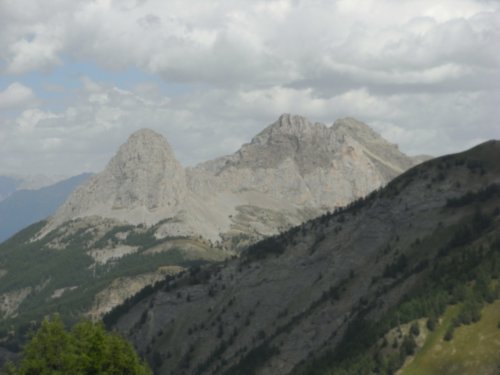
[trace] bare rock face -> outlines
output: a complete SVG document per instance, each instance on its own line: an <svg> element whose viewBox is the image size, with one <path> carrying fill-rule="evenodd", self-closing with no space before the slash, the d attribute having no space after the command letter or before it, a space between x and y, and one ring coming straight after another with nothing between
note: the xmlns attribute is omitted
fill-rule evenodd
<svg viewBox="0 0 500 375"><path fill-rule="evenodd" d="M93 216L115 219L133 224L152 225L162 220L169 219L157 234L161 236L200 236L217 242L228 235L239 235L243 232L255 239L275 233L334 208L345 205L379 187L416 163L413 159L401 153L395 145L389 143L365 124L350 118L338 120L330 127L320 123L312 123L303 117L284 114L274 123L270 125L234 154L215 159L184 170L175 157L166 139L151 130L141 130L133 134L103 171L75 192L50 222L49 229L71 219Z"/></svg>
<svg viewBox="0 0 500 375"><path fill-rule="evenodd" d="M91 178L89 182L77 189L54 217L52 224L56 225L77 218L91 216L97 216L116 219L133 224L138 224L142 223L150 225L166 218L172 217L178 213L187 193L184 169L176 159L167 141L160 135L149 129L143 129L132 134L126 143L120 147L117 154L113 157L103 172Z"/></svg>
<svg viewBox="0 0 500 375"><path fill-rule="evenodd" d="M246 144L235 154L204 163L188 171L188 182L191 189L200 195L210 191L229 190L235 192L253 189L300 206L328 209L344 205L382 185L415 164L412 159L401 153L395 145L389 143L365 124L350 118L337 120L332 128L320 123L311 123L304 117L285 114Z"/></svg>

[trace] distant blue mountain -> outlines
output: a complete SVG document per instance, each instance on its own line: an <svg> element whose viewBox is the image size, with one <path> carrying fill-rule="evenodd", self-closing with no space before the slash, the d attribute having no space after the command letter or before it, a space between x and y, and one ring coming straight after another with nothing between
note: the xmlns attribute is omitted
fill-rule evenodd
<svg viewBox="0 0 500 375"><path fill-rule="evenodd" d="M31 224L41 220L54 213L62 204L73 191L77 187L89 178L92 174L82 174L43 188L36 190L20 190L13 192L8 190L9 184L8 179L5 179L5 192L9 192L10 196L0 202L0 242L2 242L20 230Z"/></svg>
<svg viewBox="0 0 500 375"><path fill-rule="evenodd" d="M1 201L16 191L21 182L20 180L12 177L6 176L0 176L0 201Z"/></svg>

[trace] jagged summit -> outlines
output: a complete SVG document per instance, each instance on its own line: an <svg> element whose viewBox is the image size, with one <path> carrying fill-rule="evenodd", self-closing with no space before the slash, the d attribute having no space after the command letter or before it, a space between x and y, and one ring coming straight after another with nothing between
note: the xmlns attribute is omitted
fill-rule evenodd
<svg viewBox="0 0 500 375"><path fill-rule="evenodd" d="M351 117L342 118L335 121L332 126L328 126L322 123L318 122L313 123L303 116L285 113L280 116L278 120L267 127L252 139L251 144L262 144L283 136L307 141L310 137L326 137L325 142L331 142L333 138L342 139L347 135L357 140L368 141L381 140L387 144L390 144L384 139L368 125Z"/></svg>
<svg viewBox="0 0 500 375"><path fill-rule="evenodd" d="M328 130L325 124L317 123L313 123L303 116L287 114L282 114L277 121L267 127L252 139L251 144L262 145L270 143L278 143L285 138L299 140L305 140L315 134L325 134Z"/></svg>
<svg viewBox="0 0 500 375"><path fill-rule="evenodd" d="M354 157L357 161L366 158L383 168L384 179L389 179L415 164L414 160L400 152L397 146L390 143L364 123L352 118L339 119L330 127L321 123L313 123L303 116L283 114L278 120L267 127L252 139L250 143L243 145L241 149L234 154L201 164L201 168L220 174L229 168L264 169L275 168L284 163L293 162L302 177L319 168L330 169L336 160L343 160Z"/></svg>
<svg viewBox="0 0 500 375"><path fill-rule="evenodd" d="M278 120L267 127L236 153L200 164L188 173L191 186L198 192L227 190L240 191L251 189L266 193L276 198L301 206L331 208L346 204L356 197L363 196L376 187L383 185L400 173L415 164L411 158L401 153L396 147L385 140L367 125L353 119L343 119L329 127L321 123L312 123L305 117L287 114L282 114Z"/></svg>
<svg viewBox="0 0 500 375"><path fill-rule="evenodd" d="M134 224L143 223L151 225L168 218L175 218L175 229L167 228L165 232L188 236L192 234L214 239L235 227L234 218L243 207L258 207L257 211L271 209L287 217L269 223L271 231L260 224L261 218L252 219L253 233L268 234L304 219L303 212L309 217L345 204L385 184L391 179L414 164L413 160L405 155L362 122L350 118L339 120L329 127L321 123L313 123L303 116L283 114L234 154L218 158L184 170L164 137L150 129L142 129L132 134L102 172L76 191L51 220L52 226L77 218L93 216L116 219Z"/></svg>

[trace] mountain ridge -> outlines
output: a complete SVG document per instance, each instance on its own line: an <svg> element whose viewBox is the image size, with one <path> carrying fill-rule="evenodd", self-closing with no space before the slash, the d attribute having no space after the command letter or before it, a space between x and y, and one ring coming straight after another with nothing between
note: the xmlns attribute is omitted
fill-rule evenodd
<svg viewBox="0 0 500 375"><path fill-rule="evenodd" d="M162 232L188 236L201 236L212 241L221 241L235 224L233 218L239 215L240 207L253 206L263 215L262 210L274 206L279 211L285 210L290 218L272 226L266 233L276 233L281 229L325 211L345 204L384 184L414 163L412 159L399 152L395 146L386 141L365 124L352 119L340 120L330 127L320 123L312 123L303 116L283 114L277 121L267 127L236 152L189 168L183 168L176 158L167 140L153 131L144 129L134 133L102 172L77 190L49 222L46 233L68 220L91 216L98 216L136 225L141 223L150 226L169 217L172 222L163 227ZM264 234L255 225L250 231ZM211 221L214 225L199 225Z"/></svg>
<svg viewBox="0 0 500 375"><path fill-rule="evenodd" d="M327 125L313 124L303 117L284 115L262 132L271 134L268 144L258 138L231 155L190 168L183 168L176 159L166 139L151 130L141 130L133 134L110 161L105 169L78 188L54 216L23 231L0 246L0 338L12 327L21 332L34 320L56 308L68 319L83 315L97 319L141 289L174 273L182 272L191 266L220 261L239 255L242 250L263 238L275 236L283 231L342 206L386 184L412 161L393 146L370 133L370 150L347 133L338 136ZM361 135L365 125L354 123L350 127L360 127ZM385 163L399 168L379 167ZM384 163L374 163L374 156Z"/></svg>
<svg viewBox="0 0 500 375"><path fill-rule="evenodd" d="M443 293L450 302L455 284L447 285L445 272L457 262L456 281L485 273L485 267L493 267L500 258L500 218L496 207L500 207L500 169L496 161L500 152L500 141L490 141L465 152L435 159L414 167L391 182L384 188L336 212L310 221L277 236L266 239L250 247L240 258L165 280L132 300L108 322L131 340L139 351L147 357L157 374L319 374L328 373L319 360L332 361L341 358L350 359L354 365L357 360L347 355L366 340L377 325L397 328L399 320L419 318L419 309L430 311ZM412 291L426 290L426 282L433 278L440 288L435 296L424 294L423 301L411 302ZM358 365L378 367L370 353ZM393 313L394 309L405 300L416 310L409 315L407 306ZM357 342L355 333L368 336ZM335 354L338 347L343 354ZM389 316L392 323L384 321Z"/></svg>

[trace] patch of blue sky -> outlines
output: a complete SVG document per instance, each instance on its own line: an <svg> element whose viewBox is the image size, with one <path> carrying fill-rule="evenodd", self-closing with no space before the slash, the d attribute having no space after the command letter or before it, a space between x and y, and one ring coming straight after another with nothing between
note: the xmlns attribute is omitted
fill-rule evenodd
<svg viewBox="0 0 500 375"><path fill-rule="evenodd" d="M4 89L13 82L19 82L33 89L38 98L42 100L44 109L57 111L65 108L76 91L82 87L81 77L87 77L91 80L100 83L109 84L125 90L132 90L135 86L146 83L155 83L164 95L171 97L188 93L194 89L193 83L167 82L157 75L152 74L133 66L114 70L102 67L93 62L75 61L69 58L63 58L62 63L45 72L36 71L18 75L0 75L0 90Z"/></svg>

